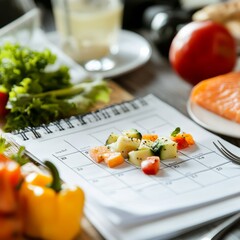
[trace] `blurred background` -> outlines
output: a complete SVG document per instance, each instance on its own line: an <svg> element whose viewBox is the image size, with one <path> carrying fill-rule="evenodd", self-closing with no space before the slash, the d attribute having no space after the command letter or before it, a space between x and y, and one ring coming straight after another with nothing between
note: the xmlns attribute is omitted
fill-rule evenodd
<svg viewBox="0 0 240 240"><path fill-rule="evenodd" d="M122 26L123 29L140 32L138 30L150 32L151 39L161 54L163 56L167 58L170 44L177 31L185 24L191 21L192 14L196 11L205 6L212 3L223 2L219 0L123 0L124 6L124 10ZM41 10L41 24L44 31L50 32L55 30L55 26L52 11L51 0L0 0L0 26L1 28L21 16L23 13L36 6Z"/></svg>

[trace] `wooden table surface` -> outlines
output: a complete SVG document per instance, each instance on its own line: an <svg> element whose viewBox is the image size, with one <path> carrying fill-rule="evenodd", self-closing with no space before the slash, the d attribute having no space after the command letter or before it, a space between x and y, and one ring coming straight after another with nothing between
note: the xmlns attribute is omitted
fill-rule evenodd
<svg viewBox="0 0 240 240"><path fill-rule="evenodd" d="M130 99L133 97L140 97L152 93L159 97L159 98L175 108L185 115L189 117L186 105L192 86L188 83L184 81L174 73L168 61L161 56L153 44L152 45L153 53L149 61L142 66L130 72L114 78L110 85L113 90L111 98L111 103L115 103ZM83 231L78 239L103 239L101 236L86 218L83 219ZM181 240L196 239L221 221L220 221L202 228L174 239ZM240 230L236 229L230 236L226 236L226 240L240 239ZM233 138L224 136L220 136L237 146L240 146L240 139ZM146 33L142 33L143 36L151 42Z"/></svg>

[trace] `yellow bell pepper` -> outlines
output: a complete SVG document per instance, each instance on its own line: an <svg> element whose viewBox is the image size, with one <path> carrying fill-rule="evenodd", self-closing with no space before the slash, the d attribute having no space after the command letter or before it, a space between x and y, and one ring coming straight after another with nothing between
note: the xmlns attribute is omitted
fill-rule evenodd
<svg viewBox="0 0 240 240"><path fill-rule="evenodd" d="M22 208L24 213L24 233L30 237L51 240L65 240L72 239L80 232L81 226L81 219L83 214L84 200L84 193L80 187L69 187L63 184L61 184L58 172L56 168L51 162L48 161L44 163L50 169L52 176L36 173L32 173L27 176L21 187L20 192Z"/></svg>

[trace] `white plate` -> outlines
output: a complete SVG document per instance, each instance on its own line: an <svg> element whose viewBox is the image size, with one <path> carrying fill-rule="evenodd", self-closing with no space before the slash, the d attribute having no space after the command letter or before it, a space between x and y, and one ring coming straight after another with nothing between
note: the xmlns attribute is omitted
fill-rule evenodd
<svg viewBox="0 0 240 240"><path fill-rule="evenodd" d="M240 124L234 122L221 117L209 111L194 103L189 100L187 105L187 109L190 116L195 122L207 129L213 132L224 135L232 137L240 138Z"/></svg>
<svg viewBox="0 0 240 240"><path fill-rule="evenodd" d="M121 30L118 42L119 46L118 53L109 57L111 60L116 63L115 67L109 70L98 72L94 71L94 73L101 75L103 78L114 77L131 71L141 66L147 62L151 58L152 51L151 47L147 40L138 34L130 31L125 30ZM48 39L53 43L59 45L59 39L56 32L52 32L47 34Z"/></svg>
<svg viewBox="0 0 240 240"><path fill-rule="evenodd" d="M130 31L122 30L120 34L119 41L119 50L118 54L114 55L113 59L116 63L116 67L111 70L108 71L103 73L104 77L113 77L130 71L136 69L136 68L141 66L147 62L151 56L152 52L150 45L146 40L146 39L139 35L135 33Z"/></svg>

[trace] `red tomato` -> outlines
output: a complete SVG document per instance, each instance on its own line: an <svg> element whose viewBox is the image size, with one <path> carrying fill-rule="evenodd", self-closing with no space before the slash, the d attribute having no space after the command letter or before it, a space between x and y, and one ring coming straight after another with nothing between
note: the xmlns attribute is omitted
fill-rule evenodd
<svg viewBox="0 0 240 240"><path fill-rule="evenodd" d="M160 165L160 158L157 156L150 156L152 157L148 157L145 161L144 159L141 163L141 168L144 173L148 175L156 175L159 169Z"/></svg>
<svg viewBox="0 0 240 240"><path fill-rule="evenodd" d="M5 117L7 114L9 110L6 109L6 105L8 101L8 94L4 92L0 92L0 117Z"/></svg>
<svg viewBox="0 0 240 240"><path fill-rule="evenodd" d="M184 137L173 137L172 140L176 142L178 145L177 144L177 149L180 150L188 147L189 145L187 141Z"/></svg>
<svg viewBox="0 0 240 240"><path fill-rule="evenodd" d="M175 136L171 136L171 138L174 142L178 143L177 148L179 150L189 147L189 145L194 145L195 143L195 142L191 134L187 133L179 133Z"/></svg>
<svg viewBox="0 0 240 240"><path fill-rule="evenodd" d="M184 79L192 84L196 84L202 80L232 71L235 65L237 58L237 49L235 40L228 30L222 25L218 23L210 21L206 21L202 22L192 22L181 28L172 41L169 52L169 60L174 70Z"/></svg>

